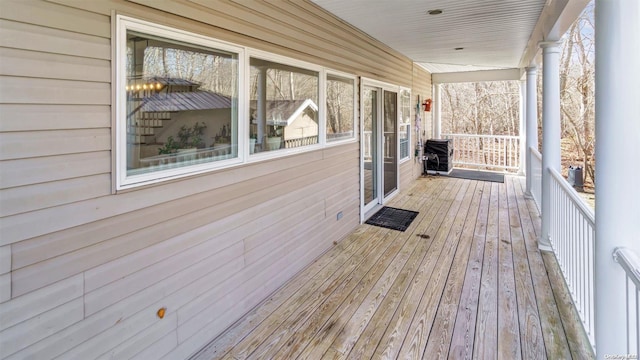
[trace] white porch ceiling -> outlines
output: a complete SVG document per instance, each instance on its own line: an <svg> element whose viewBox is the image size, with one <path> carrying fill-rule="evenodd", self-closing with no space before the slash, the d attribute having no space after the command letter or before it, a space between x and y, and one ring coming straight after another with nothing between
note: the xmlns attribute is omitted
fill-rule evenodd
<svg viewBox="0 0 640 360"><path fill-rule="evenodd" d="M311 0L316 4L364 32L403 54L433 73L442 73L524 67L535 54L537 43L552 35L556 40L566 29L557 29L564 26L567 17L577 16L588 0ZM444 12L439 15L428 15L428 10L440 9Z"/></svg>

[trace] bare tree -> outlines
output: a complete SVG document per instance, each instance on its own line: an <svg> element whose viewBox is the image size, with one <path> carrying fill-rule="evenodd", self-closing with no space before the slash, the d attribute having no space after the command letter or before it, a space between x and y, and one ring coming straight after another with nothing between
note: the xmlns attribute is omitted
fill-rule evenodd
<svg viewBox="0 0 640 360"><path fill-rule="evenodd" d="M561 75L561 101L562 137L570 140L572 147L566 155L572 161L578 160L582 162L586 177L595 183L594 155L595 147L595 135L594 130L595 114L594 95L595 83L593 8L592 3L572 25L565 36L563 45Z"/></svg>

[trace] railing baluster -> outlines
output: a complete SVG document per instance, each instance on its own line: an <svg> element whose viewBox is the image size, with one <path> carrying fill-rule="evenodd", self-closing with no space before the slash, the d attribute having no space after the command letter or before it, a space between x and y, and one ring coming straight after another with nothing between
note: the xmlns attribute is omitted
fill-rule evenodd
<svg viewBox="0 0 640 360"><path fill-rule="evenodd" d="M636 343L635 350L635 354L640 354L640 288L636 287L635 296L635 304L636 314L635 319L636 331L636 335L635 339Z"/></svg>
<svg viewBox="0 0 640 360"><path fill-rule="evenodd" d="M640 354L640 259L636 253L630 249L626 248L616 248L613 253L614 260L621 266L625 273L626 322L625 326L626 354Z"/></svg>
<svg viewBox="0 0 640 360"><path fill-rule="evenodd" d="M551 183L551 225L550 232L552 247L557 259L586 332L594 347L594 259L593 246L595 226L593 211L587 207L584 202L568 184L566 180L554 169L550 169ZM539 160L538 156L532 158Z"/></svg>

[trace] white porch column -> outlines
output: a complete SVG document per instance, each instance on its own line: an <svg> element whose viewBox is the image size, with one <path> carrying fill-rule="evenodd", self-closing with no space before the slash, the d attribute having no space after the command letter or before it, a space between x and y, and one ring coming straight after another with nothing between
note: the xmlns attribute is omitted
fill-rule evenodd
<svg viewBox="0 0 640 360"><path fill-rule="evenodd" d="M595 90L596 98L595 128L596 138L596 218L595 261L595 331L597 359L604 359L606 355L627 354L625 334L626 322L625 279L624 271L612 258L612 252L616 247L623 246L631 249L640 255L640 190L637 183L640 178L640 70L640 0L595 0L596 70Z"/></svg>
<svg viewBox="0 0 640 360"><path fill-rule="evenodd" d="M526 193L531 196L532 192L532 185L533 173L531 168L532 160L532 156L529 150L531 147L538 149L537 98L537 69L535 66L527 67L526 84L527 88L526 93L526 146Z"/></svg>
<svg viewBox="0 0 640 360"><path fill-rule="evenodd" d="M561 171L561 157L560 137L561 133L560 118L560 98L559 65L560 48L558 42L545 42L540 44L543 50L543 130L542 167L543 171L542 178L542 197L541 202L542 212L542 232L539 241L539 249L544 250L551 251L550 234L550 213L551 209L550 198L550 189L551 181L549 173L549 169L554 169Z"/></svg>
<svg viewBox="0 0 640 360"><path fill-rule="evenodd" d="M526 104L525 100L526 96L526 81L522 80L520 82L519 111L519 149L520 157L518 174L521 176L525 174L526 162L526 151L525 153L526 145L526 128L525 124L526 114Z"/></svg>
<svg viewBox="0 0 640 360"><path fill-rule="evenodd" d="M441 84L437 83L434 86L433 112L434 116L434 139L441 139Z"/></svg>

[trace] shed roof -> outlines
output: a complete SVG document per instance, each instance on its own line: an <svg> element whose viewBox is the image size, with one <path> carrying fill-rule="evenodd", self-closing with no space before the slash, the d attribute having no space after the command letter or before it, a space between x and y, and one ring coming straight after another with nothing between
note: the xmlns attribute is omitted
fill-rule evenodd
<svg viewBox="0 0 640 360"><path fill-rule="evenodd" d="M223 109L231 108L231 98L217 93L206 91L194 91L192 92L182 92L160 93L155 94L145 99L142 107L142 111L147 112L170 112L196 110Z"/></svg>

